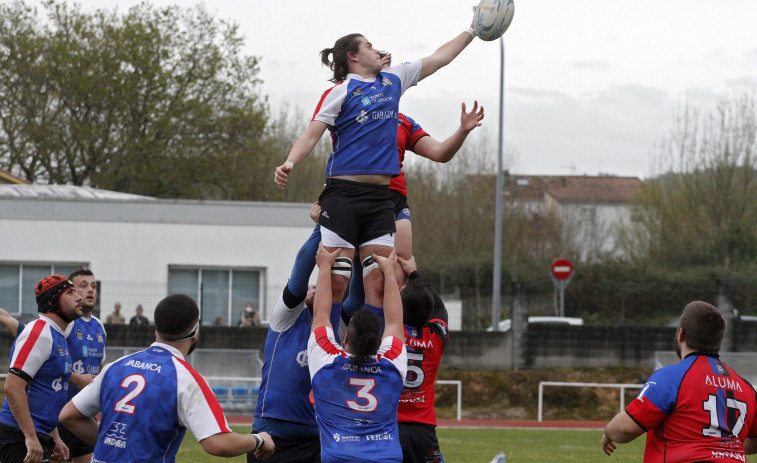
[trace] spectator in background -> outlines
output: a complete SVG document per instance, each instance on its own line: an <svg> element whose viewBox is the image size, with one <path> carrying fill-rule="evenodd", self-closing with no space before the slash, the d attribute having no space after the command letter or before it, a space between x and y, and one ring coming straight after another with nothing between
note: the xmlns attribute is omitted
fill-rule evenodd
<svg viewBox="0 0 757 463"><path fill-rule="evenodd" d="M240 320L238 326L242 326L257 327L261 326L261 319L258 313L254 307L251 303L247 303L240 315Z"/></svg>
<svg viewBox="0 0 757 463"><path fill-rule="evenodd" d="M143 306L139 303L136 308L136 315L131 318L129 324L132 325L149 325L149 320L143 314Z"/></svg>
<svg viewBox="0 0 757 463"><path fill-rule="evenodd" d="M219 316L215 318L214 323L215 326L226 326L226 323L224 318L220 316Z"/></svg>
<svg viewBox="0 0 757 463"><path fill-rule="evenodd" d="M121 307L121 302L116 302L114 306L114 312L110 314L106 317L106 324L125 324L125 317L120 313Z"/></svg>

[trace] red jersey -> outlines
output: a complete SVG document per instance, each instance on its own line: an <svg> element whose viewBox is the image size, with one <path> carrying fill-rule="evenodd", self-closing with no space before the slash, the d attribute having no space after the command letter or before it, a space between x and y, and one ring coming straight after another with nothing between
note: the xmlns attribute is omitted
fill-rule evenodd
<svg viewBox="0 0 757 463"><path fill-rule="evenodd" d="M437 426L434 403L435 396L434 386L445 343L449 337L446 308L438 295L434 291L434 309L428 322L419 330L413 327L405 325L405 344L407 352L408 368L398 408L398 422L422 423Z"/></svg>
<svg viewBox="0 0 757 463"><path fill-rule="evenodd" d="M757 399L753 387L712 354L693 353L677 364L664 367L654 372L637 398L625 410L647 433L644 462L681 463L703 461L718 463L745 463L746 459L742 443L748 437L757 437Z"/></svg>
<svg viewBox="0 0 757 463"><path fill-rule="evenodd" d="M400 173L398 177L393 177L390 183L390 189L396 190L403 195L407 196L406 180L402 171L403 164L406 150L413 150L416 143L420 138L428 135L414 120L400 113L398 120L397 142L400 168Z"/></svg>

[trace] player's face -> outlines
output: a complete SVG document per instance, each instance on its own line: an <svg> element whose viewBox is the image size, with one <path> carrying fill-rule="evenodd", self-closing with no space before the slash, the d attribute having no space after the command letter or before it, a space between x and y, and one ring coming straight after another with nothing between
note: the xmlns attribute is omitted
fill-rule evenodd
<svg viewBox="0 0 757 463"><path fill-rule="evenodd" d="M356 56L358 65L369 71L376 73L380 72L383 67L382 59L378 50L374 49L372 44L364 37L358 37L357 39L359 43L358 50Z"/></svg>
<svg viewBox="0 0 757 463"><path fill-rule="evenodd" d="M81 306L82 304L82 310L85 314L90 313L96 304L97 294L97 285L93 276L85 275L79 275L73 278L74 287L81 297L82 299Z"/></svg>
<svg viewBox="0 0 757 463"><path fill-rule="evenodd" d="M82 298L74 287L69 287L60 297L60 306L63 313L69 320L73 320L82 316L82 310L81 306Z"/></svg>

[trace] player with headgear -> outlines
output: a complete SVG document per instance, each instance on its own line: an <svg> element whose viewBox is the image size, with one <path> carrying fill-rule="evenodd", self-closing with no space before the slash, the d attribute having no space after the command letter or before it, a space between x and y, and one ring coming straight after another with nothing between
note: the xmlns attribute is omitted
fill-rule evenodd
<svg viewBox="0 0 757 463"><path fill-rule="evenodd" d="M61 422L81 439L95 446L93 461L102 461L123 463L156 461L173 462L188 427L204 450L211 455L229 457L255 451L260 459L274 452L274 444L268 433L252 434L238 434L231 431L219 404L203 377L184 360L193 351L199 340L200 323L198 306L189 296L177 294L169 296L160 301L155 310L156 341L148 349L121 358L106 366L93 382L73 398L64 408L60 416ZM94 417L101 411L102 415L100 427Z"/></svg>
<svg viewBox="0 0 757 463"><path fill-rule="evenodd" d="M11 351L10 368L5 383L6 398L0 411L0 460L4 463L36 463L49 460L53 456L57 459L68 459L68 448L61 440L57 430L58 414L66 402L69 378L72 370L72 363L64 333L69 323L81 316L81 296L74 291L73 284L66 276L52 275L41 279L34 288L39 314L38 319L26 325L15 341Z"/></svg>

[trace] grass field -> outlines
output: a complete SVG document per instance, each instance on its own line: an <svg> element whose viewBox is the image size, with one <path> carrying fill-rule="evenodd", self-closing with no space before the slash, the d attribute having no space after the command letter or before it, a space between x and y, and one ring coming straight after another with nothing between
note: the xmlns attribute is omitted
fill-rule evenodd
<svg viewBox="0 0 757 463"><path fill-rule="evenodd" d="M637 463L643 461L644 439L640 438L630 444L620 445L614 455L607 457L600 449L601 430L581 431L567 430L473 429L437 429L443 455L447 463L463 462L468 463L489 463L495 455L502 451L506 454L507 462L528 463L560 462L565 463L607 462L612 463ZM191 434L187 433L176 460L195 463L216 461L247 462L244 456L231 459L222 459L206 455ZM242 426L233 428L238 432L249 432L249 427Z"/></svg>

